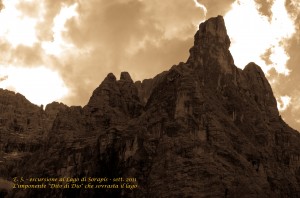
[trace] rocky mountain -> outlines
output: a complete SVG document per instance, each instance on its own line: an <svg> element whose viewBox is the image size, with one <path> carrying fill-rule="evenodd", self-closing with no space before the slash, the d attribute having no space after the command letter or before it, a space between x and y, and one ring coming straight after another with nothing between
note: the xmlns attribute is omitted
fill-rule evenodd
<svg viewBox="0 0 300 198"><path fill-rule="evenodd" d="M119 81L111 72L93 93L87 105L83 107L76 106L68 107L62 104L54 103L47 106L45 110L31 104L20 95L0 90L1 128L1 159L0 166L1 176L10 181L14 176L35 177L79 178L83 177L108 178L137 178L133 184L139 187L132 189L81 189L7 190L2 192L10 197L224 197L300 197L300 133L288 126L280 117L272 90L261 68L254 63L250 63L242 70L236 67L229 50L230 43L223 18L219 16L201 23L195 37L194 45L190 50L190 56L186 63L180 63L151 79L134 82L127 72L122 72ZM12 156L20 156L17 161Z"/></svg>
<svg viewBox="0 0 300 198"><path fill-rule="evenodd" d="M43 110L43 106L39 107L29 102L25 97L18 93L17 94L11 91L0 89L0 198L1 196L1 192L7 191L7 188L11 189L11 183L5 179L10 178L15 175L20 175L24 170L22 166L23 162L36 152L43 149L44 143L47 139L48 133L52 128L53 122L56 117L57 112L67 107L61 103L54 102L47 105L45 110ZM10 184L8 188L6 184ZM5 188L1 189L3 185Z"/></svg>

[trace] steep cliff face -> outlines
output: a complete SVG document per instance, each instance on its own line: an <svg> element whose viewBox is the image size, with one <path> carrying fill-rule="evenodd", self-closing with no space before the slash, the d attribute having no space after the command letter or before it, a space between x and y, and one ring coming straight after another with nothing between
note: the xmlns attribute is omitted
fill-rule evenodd
<svg viewBox="0 0 300 198"><path fill-rule="evenodd" d="M45 112L42 107L39 107L29 102L25 97L18 93L17 94L11 91L0 89L0 198L1 196L2 186L5 190L12 182L7 181L7 178L11 178L15 176L22 175L27 170L23 168L24 161L31 158L33 154L43 149L44 145L47 140L47 135L52 126L57 113L62 107L66 108L66 105L55 103L47 105Z"/></svg>
<svg viewBox="0 0 300 198"><path fill-rule="evenodd" d="M187 61L174 66L169 70L158 75L154 78L134 83L127 72L122 72L119 80L110 73L94 92L86 106L82 107L61 107L46 138L45 146L37 150L23 165L29 168L23 172L25 176L79 177L85 176L102 177L135 177L139 187L131 191L121 190L68 190L44 191L48 196L97 197L101 196L128 197L299 197L300 191L300 134L288 126L280 117L271 87L259 66L251 62L242 70L236 67L229 50L230 42L223 18L220 15L201 24L195 36L195 41ZM25 192L29 196L35 196L35 190Z"/></svg>

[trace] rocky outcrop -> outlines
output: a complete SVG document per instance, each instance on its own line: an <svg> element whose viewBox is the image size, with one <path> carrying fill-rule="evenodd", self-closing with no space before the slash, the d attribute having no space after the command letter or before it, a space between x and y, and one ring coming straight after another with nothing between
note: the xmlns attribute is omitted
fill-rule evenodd
<svg viewBox="0 0 300 198"><path fill-rule="evenodd" d="M230 43L223 18L219 15L201 24L195 36L194 46L190 49L190 56L186 63L180 63L169 70L158 75L154 78L134 83L127 72L122 72L119 80L110 73L93 93L87 105L83 107L72 107L58 106L55 111L51 111L46 108L45 112L58 112L51 128L45 139L45 146L37 150L22 165L26 167L25 176L78 177L86 176L115 178L120 177L129 177L137 179L138 188L132 190L120 189L84 190L46 190L40 193L44 196L69 197L232 197L299 197L300 189L300 134L288 126L280 117L271 87L259 66L251 62L242 70L236 67L229 50ZM37 191L26 191L26 196L37 196Z"/></svg>
<svg viewBox="0 0 300 198"><path fill-rule="evenodd" d="M45 112L42 107L39 107L31 103L23 96L21 94L6 90L1 89L0 92L0 182L2 179L2 183L12 183L5 179L24 174L24 170L22 166L24 160L30 159L32 155L40 150L44 149L47 135L52 127L55 118L60 106L68 107L62 104L54 103L47 106ZM1 190L1 184L0 186L0 192Z"/></svg>
<svg viewBox="0 0 300 198"><path fill-rule="evenodd" d="M209 68L213 70L222 70L223 73L228 73L232 74L235 68L234 66L234 62L229 50L230 40L228 36L223 18L220 16L210 19L203 23L201 23L199 29L195 35L194 40L194 46L190 50L190 56L186 64L191 64L191 65Z"/></svg>
<svg viewBox="0 0 300 198"><path fill-rule="evenodd" d="M0 92L0 147L1 151L0 160L0 167L1 175L5 176L11 171L3 170L6 165L6 161L16 160L22 157L22 153L32 152L36 150L41 146L38 140L42 139L42 135L44 131L41 116L42 118L42 109L34 105L27 101L25 97L20 94L16 94L10 91L1 89ZM34 139L30 138L34 135Z"/></svg>
<svg viewBox="0 0 300 198"><path fill-rule="evenodd" d="M152 92L152 91L163 78L167 71L166 71L159 74L152 79L146 79L141 82L142 81L136 81L135 83L136 88L137 86L138 91L138 95L141 102L144 106L146 104Z"/></svg>

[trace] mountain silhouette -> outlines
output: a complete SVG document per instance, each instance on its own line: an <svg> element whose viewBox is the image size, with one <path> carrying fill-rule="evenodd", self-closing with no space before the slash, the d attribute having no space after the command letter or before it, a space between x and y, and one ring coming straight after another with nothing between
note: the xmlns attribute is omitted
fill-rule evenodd
<svg viewBox="0 0 300 198"><path fill-rule="evenodd" d="M251 61L243 70L236 67L232 56L229 50L230 42L222 15L201 23L195 35L194 45L190 50L190 55L187 61L174 66L151 79L134 82L128 72L122 72L119 81L111 72L95 90L85 107L75 106L69 107L61 103L53 103L46 106L45 110L32 104L22 96L5 90L0 90L0 122L1 126L0 153L0 174L2 178L2 186L12 181L13 177L36 178L77 178L90 177L111 179L104 184L113 185L113 179L122 178L133 178L129 183L133 188L120 188L122 182L118 181L119 188L88 189L84 188L68 189L12 189L2 187L2 194L8 197L180 197L300 197L300 134L285 123L280 116L271 87L260 67ZM79 181L70 184L80 185Z"/></svg>

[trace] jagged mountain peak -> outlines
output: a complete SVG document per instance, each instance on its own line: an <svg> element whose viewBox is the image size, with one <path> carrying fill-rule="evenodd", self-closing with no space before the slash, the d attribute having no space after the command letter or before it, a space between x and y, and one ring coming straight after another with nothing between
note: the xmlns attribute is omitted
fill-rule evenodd
<svg viewBox="0 0 300 198"><path fill-rule="evenodd" d="M215 68L216 67L226 73L232 73L234 68L234 61L231 54L229 50L230 45L230 41L226 28L224 20L222 16L216 16L218 17L211 18L204 22L200 24L199 29L196 33L194 37L194 46L190 50L190 55L187 62L196 66L202 66Z"/></svg>
<svg viewBox="0 0 300 198"><path fill-rule="evenodd" d="M220 43L220 44L224 44L224 47L228 49L229 49L230 45L230 41L228 35L227 36L227 31L223 17L219 15L220 16L214 17L209 19L203 23L200 24L199 29L199 36L203 37L201 38L212 36L216 39L216 41ZM205 44L209 44L204 42L205 43L201 44L204 48L209 46L205 46ZM201 43L197 43L195 44L199 44Z"/></svg>
<svg viewBox="0 0 300 198"><path fill-rule="evenodd" d="M133 82L133 81L129 73L127 72L122 72L121 71L120 80L130 82L134 83Z"/></svg>
<svg viewBox="0 0 300 198"><path fill-rule="evenodd" d="M120 80L117 80L114 74L109 73L102 83L94 91L88 103L84 109L89 109L95 114L103 115L105 113L109 117L115 117L109 120L117 119L122 120L117 117L122 117L122 119L128 117L135 117L140 113L141 107L140 101L138 95L138 89L134 84L129 73L127 72L121 72L120 76Z"/></svg>
<svg viewBox="0 0 300 198"><path fill-rule="evenodd" d="M116 81L116 78L114 74L113 73L109 73L106 77L103 82L109 81L112 82Z"/></svg>
<svg viewBox="0 0 300 198"><path fill-rule="evenodd" d="M250 62L245 66L244 71L249 71L258 73L264 75L264 73L260 66L258 65L254 62Z"/></svg>
<svg viewBox="0 0 300 198"><path fill-rule="evenodd" d="M122 73L121 71L120 77L120 81L125 81L134 83L133 82L133 81L130 75L127 71L123 71ZM102 83L102 84L108 82L116 82L117 80L116 76L112 73L109 73L105 78Z"/></svg>

